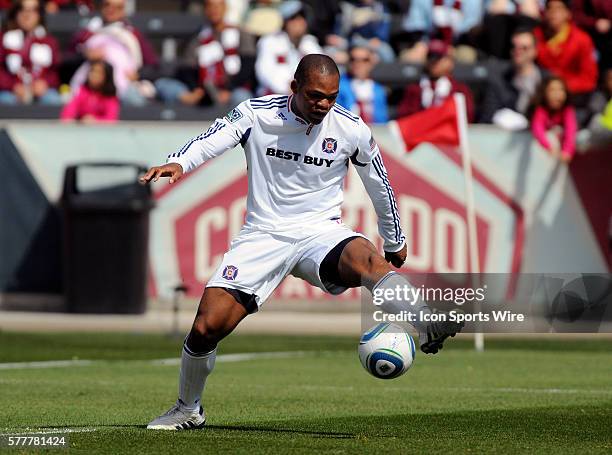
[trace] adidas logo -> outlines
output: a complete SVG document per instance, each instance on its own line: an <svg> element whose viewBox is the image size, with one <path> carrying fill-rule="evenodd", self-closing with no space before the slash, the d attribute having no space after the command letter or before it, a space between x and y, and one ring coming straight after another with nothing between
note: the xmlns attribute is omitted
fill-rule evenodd
<svg viewBox="0 0 612 455"><path fill-rule="evenodd" d="M281 112L279 112L274 118L276 119L287 120L286 116Z"/></svg>

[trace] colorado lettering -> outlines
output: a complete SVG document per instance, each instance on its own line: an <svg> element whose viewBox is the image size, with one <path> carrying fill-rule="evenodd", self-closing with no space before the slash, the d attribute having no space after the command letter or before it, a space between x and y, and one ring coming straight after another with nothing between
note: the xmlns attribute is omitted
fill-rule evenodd
<svg viewBox="0 0 612 455"><path fill-rule="evenodd" d="M270 148L270 147L266 149L266 155L277 158L287 160L299 161L302 155L299 153L278 149ZM310 165L330 167L334 160L324 158L320 158L307 155L303 157L302 162Z"/></svg>

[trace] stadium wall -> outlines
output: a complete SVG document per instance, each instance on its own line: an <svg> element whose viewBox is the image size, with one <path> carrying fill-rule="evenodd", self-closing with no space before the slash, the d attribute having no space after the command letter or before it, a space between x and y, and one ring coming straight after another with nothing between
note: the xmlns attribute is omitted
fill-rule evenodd
<svg viewBox="0 0 612 455"><path fill-rule="evenodd" d="M612 202L609 183L612 179L612 154L607 151L592 151L578 156L569 168L548 156L527 133L511 133L479 125L470 127L469 138L472 153L480 262L483 272L507 273L509 284L519 272L536 273L608 272L610 267L609 230ZM0 268L0 292L57 292L61 290L61 234L57 204L60 197L65 166L78 162L121 161L154 165L164 161L166 155L208 127L208 123L159 124L127 123L111 126L88 126L17 122L5 124L0 136L2 184L1 212L0 241L3 253ZM179 282L187 283L190 295L197 296L242 223L246 202L247 178L243 152L237 148L210 162L171 187L161 181L153 185L157 206L151 214L150 251L150 295L168 296ZM424 144L408 155L399 149L391 128L378 126L372 129L383 154L410 246L405 271L450 273L468 271L467 230L461 158L457 150ZM343 221L376 241L377 233L375 212L355 172L351 171L347 179ZM321 293L297 279L287 279L276 292L276 298L324 299ZM352 299L356 294L346 293L343 298Z"/></svg>

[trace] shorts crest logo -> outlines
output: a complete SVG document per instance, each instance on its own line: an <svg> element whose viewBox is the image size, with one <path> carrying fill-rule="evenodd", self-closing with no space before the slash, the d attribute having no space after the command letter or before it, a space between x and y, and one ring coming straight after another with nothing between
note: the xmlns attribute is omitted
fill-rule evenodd
<svg viewBox="0 0 612 455"><path fill-rule="evenodd" d="M234 281L236 278L238 274L238 268L232 265L229 265L224 268L222 275L223 278L230 281Z"/></svg>
<svg viewBox="0 0 612 455"><path fill-rule="evenodd" d="M337 149L337 140L332 138L326 138L323 140L322 147L322 151L325 153L329 154L333 154Z"/></svg>
<svg viewBox="0 0 612 455"><path fill-rule="evenodd" d="M234 108L233 110L228 113L225 117L229 122L234 123L242 118L243 116L242 112L237 108Z"/></svg>

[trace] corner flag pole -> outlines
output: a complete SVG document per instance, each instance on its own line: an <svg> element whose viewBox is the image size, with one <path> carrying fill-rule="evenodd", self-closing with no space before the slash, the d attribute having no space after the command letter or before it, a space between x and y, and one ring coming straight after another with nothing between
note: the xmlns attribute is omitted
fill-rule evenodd
<svg viewBox="0 0 612 455"><path fill-rule="evenodd" d="M465 97L462 93L456 93L453 95L456 106L460 153L461 151L464 176L468 236L469 262L471 266L469 272L475 275L480 287L480 275L479 253L473 187L473 183L471 163L471 155L468 142L467 125L467 113ZM476 350L480 352L484 350L484 334L481 332L474 332L474 345ZM478 303L474 308L478 311Z"/></svg>

